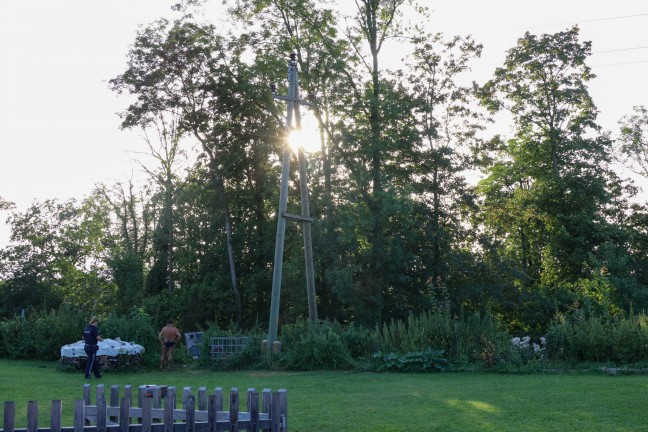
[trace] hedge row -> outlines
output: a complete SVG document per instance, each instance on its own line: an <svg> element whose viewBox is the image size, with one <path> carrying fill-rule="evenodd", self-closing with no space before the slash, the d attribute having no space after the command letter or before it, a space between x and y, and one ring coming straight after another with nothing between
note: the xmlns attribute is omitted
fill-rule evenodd
<svg viewBox="0 0 648 432"><path fill-rule="evenodd" d="M265 336L263 329L253 329L244 334L252 339L247 349L226 363L210 361L208 344L203 345L201 358L195 362L196 367L250 369L266 368L288 370L374 370L431 371L467 368L499 368L517 370L532 367L541 368L551 364L605 363L619 365L648 364L648 316L641 314L612 318L557 317L544 336L533 338L527 335L510 335L492 316L472 315L456 318L440 312L430 312L417 316L411 315L407 321L393 321L373 329L322 321L299 321L281 328L282 351L279 355L267 356L259 349ZM83 312L62 308L54 311L36 311L0 322L0 357L58 360L61 346L80 340L82 330L89 318ZM159 351L157 331L150 318L140 312L127 317L109 316L101 320L100 328L102 336L138 343L146 348L146 365L155 364ZM205 330L204 342L212 335L240 335L237 331L221 329L211 323ZM178 361L192 361L181 348L177 355Z"/></svg>

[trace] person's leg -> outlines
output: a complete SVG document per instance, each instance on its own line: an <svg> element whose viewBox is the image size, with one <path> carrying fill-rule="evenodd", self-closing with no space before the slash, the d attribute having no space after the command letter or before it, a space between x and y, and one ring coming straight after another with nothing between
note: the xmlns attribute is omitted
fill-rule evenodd
<svg viewBox="0 0 648 432"><path fill-rule="evenodd" d="M96 352L93 347L88 348L86 347L85 346L84 350L86 353L87 357L87 361L85 369L85 378L88 379L90 378L90 374L93 369L94 360Z"/></svg>
<svg viewBox="0 0 648 432"><path fill-rule="evenodd" d="M97 378L101 378L103 376L102 375L99 369L99 359L98 361L96 354L96 350L95 353L93 360L93 372L95 377Z"/></svg>
<svg viewBox="0 0 648 432"><path fill-rule="evenodd" d="M168 358L168 363L167 368L171 368L173 357L174 346L170 346L172 347L169 347L167 356Z"/></svg>
<svg viewBox="0 0 648 432"><path fill-rule="evenodd" d="M162 350L160 358L160 369L164 368L163 367L163 363L167 352L167 348L165 344L163 342L162 346Z"/></svg>

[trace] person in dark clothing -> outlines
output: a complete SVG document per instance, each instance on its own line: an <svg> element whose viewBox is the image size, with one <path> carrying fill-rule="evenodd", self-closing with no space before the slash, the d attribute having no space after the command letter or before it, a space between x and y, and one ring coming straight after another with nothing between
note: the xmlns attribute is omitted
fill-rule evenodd
<svg viewBox="0 0 648 432"><path fill-rule="evenodd" d="M91 371L97 379L103 377L99 370L99 365L96 361L96 354L99 348L98 346L98 342L103 340L99 334L98 328L97 328L99 321L96 317L92 317L90 322L83 331L83 336L85 343L84 347L87 357L87 361L85 371L85 378L89 380Z"/></svg>

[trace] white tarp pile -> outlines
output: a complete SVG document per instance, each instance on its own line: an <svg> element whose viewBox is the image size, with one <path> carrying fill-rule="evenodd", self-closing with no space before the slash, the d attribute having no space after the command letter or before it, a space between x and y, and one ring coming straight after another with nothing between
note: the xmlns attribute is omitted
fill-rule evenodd
<svg viewBox="0 0 648 432"><path fill-rule="evenodd" d="M124 342L119 339L104 339L98 343L97 358L102 368L112 369L127 365L138 364L141 360L141 355L145 350L143 346L130 342ZM77 366L77 368L84 367L87 357L84 348L85 344L83 340L61 347L61 363Z"/></svg>

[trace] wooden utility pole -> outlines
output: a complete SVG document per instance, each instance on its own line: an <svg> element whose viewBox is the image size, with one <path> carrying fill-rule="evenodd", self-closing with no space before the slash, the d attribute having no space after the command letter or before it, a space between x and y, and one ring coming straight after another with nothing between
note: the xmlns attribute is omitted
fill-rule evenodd
<svg viewBox="0 0 648 432"><path fill-rule="evenodd" d="M292 215L287 213L288 191L288 186L291 158L291 149L287 141L289 132L301 129L300 105L312 106L310 102L299 99L298 73L295 53L290 55L288 65L288 96L276 95L276 86L271 86L274 98L286 101L287 105L284 146L283 151L279 206L277 216L277 229L274 260L269 329L267 346L269 351L272 350L273 343L277 340L278 322L285 236L285 227L286 219L302 223L303 230L305 263L309 317L311 321L317 320L317 310L314 277L311 232L311 224L313 220L310 214L306 160L302 146L297 151L302 215Z"/></svg>

